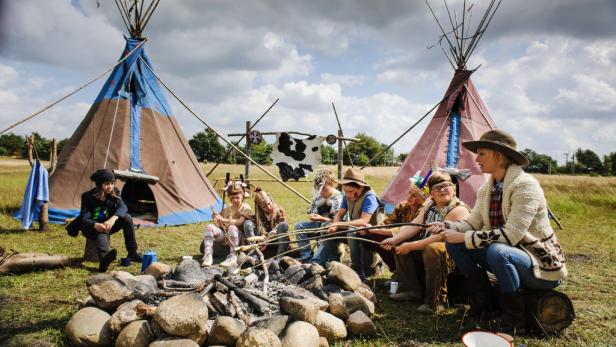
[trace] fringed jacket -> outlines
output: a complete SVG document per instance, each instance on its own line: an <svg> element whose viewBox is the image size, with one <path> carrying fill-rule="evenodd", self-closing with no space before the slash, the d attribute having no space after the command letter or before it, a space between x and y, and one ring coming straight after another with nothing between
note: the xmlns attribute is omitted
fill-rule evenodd
<svg viewBox="0 0 616 347"><path fill-rule="evenodd" d="M559 280L567 276L567 269L565 263L565 258L555 234L550 224L546 202L543 191L535 178L524 172L520 166L513 164L508 169L503 182L502 210L505 223L501 228L491 229L489 213L491 194L491 189L494 183L493 177L478 190L476 203L469 217L463 221L445 223L451 228L461 232L465 232L465 244L468 249L484 248L495 242L502 243L524 250L531 257L535 278L550 280Z"/></svg>

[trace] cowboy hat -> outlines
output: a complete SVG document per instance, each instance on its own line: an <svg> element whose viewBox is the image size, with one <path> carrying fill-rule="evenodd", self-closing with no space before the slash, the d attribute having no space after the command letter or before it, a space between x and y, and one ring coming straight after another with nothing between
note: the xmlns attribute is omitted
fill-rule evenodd
<svg viewBox="0 0 616 347"><path fill-rule="evenodd" d="M508 157L515 163L521 166L525 166L529 164L528 159L521 153L517 151L517 145L515 140L510 134L502 130L495 129L488 131L481 136L479 140L473 141L468 141L463 143L463 147L477 154L477 148L485 148L499 151Z"/></svg>
<svg viewBox="0 0 616 347"><path fill-rule="evenodd" d="M354 168L348 168L345 172L343 179L338 182L342 185L353 183L366 187L371 187L366 183L365 178L363 172L358 169Z"/></svg>

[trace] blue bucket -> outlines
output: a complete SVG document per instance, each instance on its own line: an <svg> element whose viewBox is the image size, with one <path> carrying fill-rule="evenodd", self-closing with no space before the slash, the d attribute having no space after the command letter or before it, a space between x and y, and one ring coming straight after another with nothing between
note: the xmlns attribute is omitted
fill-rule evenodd
<svg viewBox="0 0 616 347"><path fill-rule="evenodd" d="M142 272L144 272L152 263L157 262L157 254L152 250L148 250L148 251L144 253L142 262L141 271Z"/></svg>

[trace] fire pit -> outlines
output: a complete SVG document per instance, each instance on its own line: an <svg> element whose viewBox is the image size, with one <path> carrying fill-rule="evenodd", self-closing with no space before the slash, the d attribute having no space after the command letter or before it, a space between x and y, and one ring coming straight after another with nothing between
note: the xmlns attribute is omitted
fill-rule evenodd
<svg viewBox="0 0 616 347"><path fill-rule="evenodd" d="M201 268L197 260L184 259L174 268L166 264L154 263L141 275L135 276L125 272L117 271L92 276L86 280L89 296L69 321L65 329L68 339L76 346L106 345L127 346L178 346L215 345L238 346L321 346L353 336L371 336L376 334L375 326L369 317L374 313L376 298L371 289L360 281L359 277L350 267L338 262L331 262L326 269L316 264L302 264L288 256L264 262L262 256L257 259L240 257L240 268L226 269L215 266Z"/></svg>

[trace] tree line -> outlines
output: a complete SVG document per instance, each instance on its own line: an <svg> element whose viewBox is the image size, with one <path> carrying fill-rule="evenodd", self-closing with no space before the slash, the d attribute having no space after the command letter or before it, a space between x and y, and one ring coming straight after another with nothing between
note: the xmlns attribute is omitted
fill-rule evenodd
<svg viewBox="0 0 616 347"><path fill-rule="evenodd" d="M531 149L525 149L521 152L529 159L530 163L525 170L533 173L556 174L581 174L597 176L616 176L616 151L604 155L602 160L593 150L579 148L569 157L564 165L559 166L555 159L545 154L538 153ZM204 162L218 162L232 164L245 164L245 158L234 151L229 152L229 146L221 144L215 133L209 129L197 133L189 140L189 144L198 160ZM344 165L350 165L352 160L354 165L362 166L367 164L370 159L385 149L387 145L379 142L374 138L364 133L358 133L355 137L357 141L347 142L348 153L343 153ZM0 135L0 156L27 158L27 146L25 137L11 133ZM270 156L273 148L271 144L264 140L260 144L251 146L251 157L260 164L267 165L272 163ZM399 164L405 160L407 153L403 153L396 156L390 147L383 155L373 162L370 166L391 166ZM40 159L49 161L50 153L50 140L35 132L31 135L34 137L35 149ZM338 149L324 143L321 147L322 163L329 165L337 164ZM65 138L57 142L58 154L69 139ZM245 152L245 145L237 146Z"/></svg>

